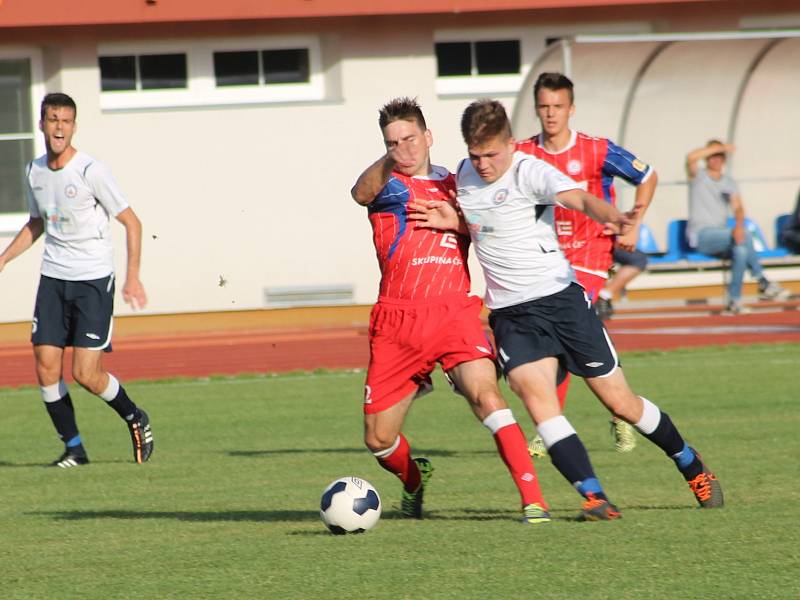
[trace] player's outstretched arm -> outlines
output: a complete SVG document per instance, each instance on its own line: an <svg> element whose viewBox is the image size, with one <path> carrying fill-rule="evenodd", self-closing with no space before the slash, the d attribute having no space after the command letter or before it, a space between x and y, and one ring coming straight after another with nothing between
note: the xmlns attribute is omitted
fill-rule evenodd
<svg viewBox="0 0 800 600"><path fill-rule="evenodd" d="M634 251L638 242L639 227L643 220L644 215L652 201L658 181L657 173L654 170L645 181L636 187L635 198L634 204L639 207L636 217L637 222L630 232L617 236L615 243L617 247L630 252Z"/></svg>
<svg viewBox="0 0 800 600"><path fill-rule="evenodd" d="M635 206L633 210L627 213L622 213L615 206L579 189L573 189L556 194L556 198L560 203L568 208L582 212L605 227L608 234L626 234L636 225L636 217L641 207Z"/></svg>
<svg viewBox="0 0 800 600"><path fill-rule="evenodd" d="M126 278L122 293L124 301L136 309L144 308L147 304L147 296L143 285L140 280L140 273L142 226L139 218L129 206L115 217L125 227L126 231L127 263Z"/></svg>
<svg viewBox="0 0 800 600"><path fill-rule="evenodd" d="M44 220L40 217L31 217L25 225L20 230L0 256L0 272L4 269L5 265L31 247L36 240L40 237L44 230Z"/></svg>
<svg viewBox="0 0 800 600"><path fill-rule="evenodd" d="M370 204L376 197L387 183L393 170L397 163L391 155L387 153L367 168L358 178L355 184L351 190L351 195L358 204L365 206Z"/></svg>

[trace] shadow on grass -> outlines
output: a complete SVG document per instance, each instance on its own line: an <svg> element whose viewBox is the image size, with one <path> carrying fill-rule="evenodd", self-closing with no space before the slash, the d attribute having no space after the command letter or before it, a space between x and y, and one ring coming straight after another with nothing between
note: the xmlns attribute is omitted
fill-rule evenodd
<svg viewBox="0 0 800 600"><path fill-rule="evenodd" d="M37 511L26 514L41 516L48 516L55 520L73 521L111 519L116 520L142 520L146 519L183 521L190 522L294 522L319 520L319 512L314 510L234 511L139 511L118 510L86 511L76 510L74 511Z"/></svg>
<svg viewBox="0 0 800 600"><path fill-rule="evenodd" d="M253 458L281 455L306 454L368 454L369 450L365 447L359 447L355 448L286 448L267 450L238 451L234 450L225 452L228 456L237 457ZM492 448L484 450L455 451L440 449L414 449L413 456L438 457L444 457L448 458L469 455L496 455L497 451Z"/></svg>
<svg viewBox="0 0 800 600"><path fill-rule="evenodd" d="M58 471L71 470L69 469L58 469L53 465L49 463L35 462L22 462L16 463L5 461L0 461L0 468L44 468L53 469ZM93 464L133 464L133 462L129 460L120 460L101 460L97 461L93 460L87 465L82 465L82 467L89 467Z"/></svg>

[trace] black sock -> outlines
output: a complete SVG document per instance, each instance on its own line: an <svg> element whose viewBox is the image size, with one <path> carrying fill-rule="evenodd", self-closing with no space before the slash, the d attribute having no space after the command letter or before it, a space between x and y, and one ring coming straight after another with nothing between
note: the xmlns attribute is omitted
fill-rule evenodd
<svg viewBox="0 0 800 600"><path fill-rule="evenodd" d="M65 444L74 438L79 435L72 401L68 393L65 396L53 402L46 402L44 403L48 413L60 438Z"/></svg>
<svg viewBox="0 0 800 600"><path fill-rule="evenodd" d="M138 415L138 410L135 404L131 400L122 386L120 386L117 394L113 400L107 402L107 404L119 414L124 420L129 421L133 420Z"/></svg>
<svg viewBox="0 0 800 600"><path fill-rule="evenodd" d="M553 444L548 450L552 463L563 476L584 496L589 492L602 499L606 499L594 472L587 452L582 442L576 434L572 434L567 437Z"/></svg>
<svg viewBox="0 0 800 600"><path fill-rule="evenodd" d="M641 434L662 449L668 456L672 458L683 450L685 445L684 440L666 412L661 411L661 417L655 430L649 434Z"/></svg>

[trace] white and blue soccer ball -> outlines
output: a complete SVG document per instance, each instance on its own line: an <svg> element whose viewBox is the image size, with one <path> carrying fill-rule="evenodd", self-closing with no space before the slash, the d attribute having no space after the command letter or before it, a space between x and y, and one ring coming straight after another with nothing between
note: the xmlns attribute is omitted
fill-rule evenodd
<svg viewBox="0 0 800 600"><path fill-rule="evenodd" d="M321 519L331 532L335 534L362 533L374 527L381 516L382 504L377 491L368 481L355 477L345 477L333 481L323 492L320 503L320 511Z"/></svg>

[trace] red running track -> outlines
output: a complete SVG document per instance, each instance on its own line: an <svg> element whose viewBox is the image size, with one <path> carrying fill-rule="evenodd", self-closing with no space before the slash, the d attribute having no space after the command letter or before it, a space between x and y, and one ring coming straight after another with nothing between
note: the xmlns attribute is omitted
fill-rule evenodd
<svg viewBox="0 0 800 600"><path fill-rule="evenodd" d="M104 365L122 380L149 379L176 377L200 377L218 374L259 373L277 373L298 370L364 368L368 359L368 346L366 328L354 328L238 331L177 334L169 336L133 336L115 339L113 352L105 356ZM756 313L736 316L714 316L628 319L609 320L608 328L619 351L669 349L710 345L786 342L800 343L800 310ZM25 343L7 345L0 349L0 387L36 384L31 347Z"/></svg>

